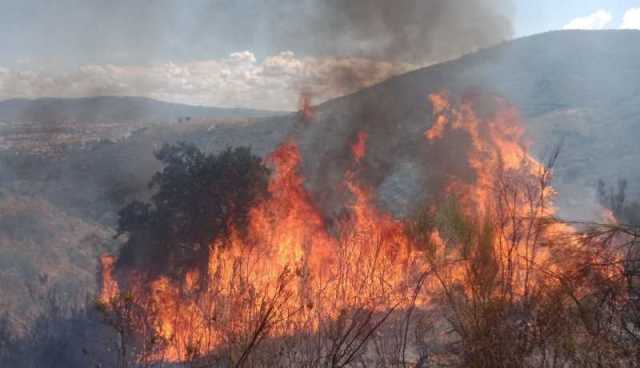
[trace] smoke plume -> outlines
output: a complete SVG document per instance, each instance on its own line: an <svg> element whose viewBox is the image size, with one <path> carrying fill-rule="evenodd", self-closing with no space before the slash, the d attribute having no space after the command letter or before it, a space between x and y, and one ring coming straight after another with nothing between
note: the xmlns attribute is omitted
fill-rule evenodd
<svg viewBox="0 0 640 368"><path fill-rule="evenodd" d="M419 65L443 61L511 38L513 30L509 17L512 11L509 0L400 0L396 1L382 0L329 0L321 2L315 1L312 9L292 9L303 14L307 13L309 18L300 24L285 24L276 29L273 35L296 49L305 49L313 53L346 56L357 56Z"/></svg>
<svg viewBox="0 0 640 368"><path fill-rule="evenodd" d="M320 54L332 54L350 58L363 58L388 62L393 65L410 64L416 67L444 61L509 39L513 34L509 16L513 8L509 1L493 0L450 1L446 0L403 0L397 1L375 0L361 0L345 1L331 0L320 4L316 2L313 10L296 9L301 15L309 14L304 27L288 34L296 47ZM368 98L350 99L350 105L339 108L344 115L336 114L327 120L340 120L329 128L324 124L309 124L297 132L305 159L305 174L309 180L308 185L316 194L319 203L323 203L325 212L330 213L339 208L331 203L344 203L345 197L325 189L337 187L351 164L350 148L359 132L369 132L369 149L359 171L361 178L371 187L391 193L402 193L404 185L394 185L394 180L408 172L414 177L400 182L414 182L418 189L434 179L434 167L429 175L416 167L407 167L414 157L447 157L447 163L451 164L460 147L464 147L464 140L453 146L453 152L424 152L411 148L421 134L396 125L398 121L405 120L408 106L424 106L424 111L414 113L416 121L430 121L429 108L424 91L411 90L415 96L405 96L397 91L377 89L378 93L367 92ZM326 74L334 76L331 86L342 91L355 90L367 85L364 78L353 78L367 74L358 64L343 64L341 70ZM284 29L291 25L284 24L273 33L283 42ZM414 193L407 193L407 197L418 196L417 188ZM424 85L425 90L435 86ZM397 203L397 197L389 201ZM438 183L430 183L431 188ZM332 107L341 106L339 102Z"/></svg>
<svg viewBox="0 0 640 368"><path fill-rule="evenodd" d="M510 39L513 31L509 17L512 6L508 0L401 0L397 1L379 0L329 0L324 2L302 2L307 6L285 8L297 14L284 14L285 19L309 18L298 24L296 20L291 24L284 23L273 31L272 36L277 39L276 43L284 43L293 48L316 54L364 58L401 64L424 66L458 57L466 53ZM337 91L350 91L369 85L368 80L361 76L369 71L361 70L362 64L343 65L331 75L338 76L332 84ZM393 75L391 68L388 77Z"/></svg>

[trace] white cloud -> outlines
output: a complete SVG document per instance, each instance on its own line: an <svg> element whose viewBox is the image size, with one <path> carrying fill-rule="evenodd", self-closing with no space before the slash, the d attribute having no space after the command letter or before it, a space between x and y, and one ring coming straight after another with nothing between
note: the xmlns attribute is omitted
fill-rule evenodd
<svg viewBox="0 0 640 368"><path fill-rule="evenodd" d="M563 29L574 29L593 30L597 30L604 29L611 23L612 19L612 14L608 10L600 9L589 15L584 17L575 18L564 26Z"/></svg>
<svg viewBox="0 0 640 368"><path fill-rule="evenodd" d="M97 95L130 95L143 96L176 102L227 107L246 107L287 110L295 109L301 92L310 93L319 101L354 91L358 88L376 83L396 74L410 70L413 66L404 64L400 65L360 58L323 58L299 57L288 51L267 58L259 62L253 53L245 51L234 53L227 58L206 60L184 63L169 63L146 65L86 65L74 70L63 73L56 73L40 70L20 70L0 69L0 99L19 97L33 98L46 96L63 97L77 97Z"/></svg>
<svg viewBox="0 0 640 368"><path fill-rule="evenodd" d="M631 8L626 11L623 17L622 24L620 28L623 29L640 29L640 8Z"/></svg>

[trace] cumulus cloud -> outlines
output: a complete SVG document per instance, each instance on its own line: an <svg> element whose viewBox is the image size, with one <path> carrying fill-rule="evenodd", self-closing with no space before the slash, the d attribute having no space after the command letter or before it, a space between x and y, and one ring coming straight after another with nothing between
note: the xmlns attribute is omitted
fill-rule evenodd
<svg viewBox="0 0 640 368"><path fill-rule="evenodd" d="M631 8L626 11L623 17L622 23L620 29L640 29L640 8Z"/></svg>
<svg viewBox="0 0 640 368"><path fill-rule="evenodd" d="M564 26L563 29L570 29L593 30L597 30L604 29L610 24L612 20L612 13L604 9L600 9L587 16L583 17L576 18L571 21Z"/></svg>
<svg viewBox="0 0 640 368"><path fill-rule="evenodd" d="M86 65L73 70L61 73L39 70L13 70L0 67L0 99L20 97L33 98L49 96L66 97L80 97L98 95L129 95L150 97L173 102L229 107L243 106L266 109L291 110L296 108L299 96L302 91L313 94L316 102L349 93L414 68L410 64L391 63L364 58L314 57L300 57L290 51L282 52L259 61L251 51L235 52L224 58L181 63L162 63L146 65L122 65L106 64Z"/></svg>

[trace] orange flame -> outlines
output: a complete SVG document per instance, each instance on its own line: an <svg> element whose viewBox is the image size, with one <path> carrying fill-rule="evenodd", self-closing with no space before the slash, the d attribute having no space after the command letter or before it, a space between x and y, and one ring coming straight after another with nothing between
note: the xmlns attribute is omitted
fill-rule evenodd
<svg viewBox="0 0 640 368"><path fill-rule="evenodd" d="M99 301L103 303L107 303L111 300L113 300L118 293L118 285L116 281L113 277L113 270L115 262L115 257L105 254L100 256L99 261L100 268L99 270L99 274L101 277L101 283L100 287L101 293L99 299Z"/></svg>
<svg viewBox="0 0 640 368"><path fill-rule="evenodd" d="M191 271L181 283L160 277L151 286L147 302L154 305L157 332L169 344L157 355L157 359L184 361L192 357L191 352L209 353L221 348L245 344L260 326L268 336L287 336L302 331L317 331L325 321L337 319L342 310L364 306L370 309L388 310L391 306L408 307L418 278L436 265L431 260L455 258L462 252L449 245L451 241L437 229L427 229L426 240L433 248L430 256L411 239L405 221L393 217L377 208L374 193L359 181L356 169L345 173L344 186L352 196L352 201L345 205L348 215L329 226L312 200L300 171L301 158L296 143L286 140L265 161L275 169L268 186L269 197L250 211L248 227L245 232L234 230L229 238L221 239L210 245L208 273L203 275ZM508 193L515 197L502 198L506 193L498 190L506 176L518 178L538 200L548 204L553 193L549 188L536 193L533 186L545 168L529 155L523 142L523 131L515 108L498 99L495 116L485 119L479 118L469 101L455 108L444 94L435 94L430 97L434 113L433 125L425 133L425 143L447 140L451 130L463 131L472 142L467 151L468 165L476 175L473 183L452 177L446 191L458 198L468 215L475 218L493 218L500 211L508 211L515 218L541 218L553 215L551 207L543 204L537 213L518 192ZM501 246L513 241L508 237L519 231L517 221L503 223L504 230L495 239L498 262L506 262L511 255ZM550 257L546 252L532 248L519 239L516 250L522 270L531 260L544 261ZM101 258L104 277L102 298L112 298L119 290L111 276L113 258ZM351 147L355 168L366 154L367 132L359 132ZM468 273L460 263L439 262L439 272L447 272L454 280L464 280ZM309 96L301 97L301 112L306 121L313 116ZM416 301L420 306L429 303L429 293L421 293ZM521 274L516 276L520 281L529 276Z"/></svg>
<svg viewBox="0 0 640 368"><path fill-rule="evenodd" d="M301 117L302 121L311 121L315 117L315 113L314 109L312 105L312 97L309 93L304 93L300 95L299 104L299 113Z"/></svg>
<svg viewBox="0 0 640 368"><path fill-rule="evenodd" d="M365 154L366 150L366 142L369 135L365 132L359 132L357 135L356 141L351 147L353 157L355 162L358 163L361 161Z"/></svg>

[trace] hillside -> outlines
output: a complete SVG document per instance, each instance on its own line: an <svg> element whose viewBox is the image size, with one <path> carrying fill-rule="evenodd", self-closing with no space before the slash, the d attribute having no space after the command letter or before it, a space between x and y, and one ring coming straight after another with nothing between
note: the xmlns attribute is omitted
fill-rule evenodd
<svg viewBox="0 0 640 368"><path fill-rule="evenodd" d="M640 195L640 146L636 143L640 136L640 31L562 31L547 33L516 40L445 63L410 72L354 94L333 100L318 106L315 120L297 132L303 145L307 173L310 177L312 186L327 178L327 169L343 169L344 161L340 159L359 130L369 132L369 152L365 159L368 175L373 178L382 197L383 205L404 213L415 200L432 161L447 157L422 157L420 149L423 132L429 127L432 111L427 97L433 92L448 91L455 97L471 91L502 96L519 108L523 117L534 154L542 159L557 145L561 144L561 152L557 167L555 184L559 192L558 203L562 215L572 218L592 215L595 206L594 189L599 178L612 182L624 177L630 181L629 193L636 197Z"/></svg>

